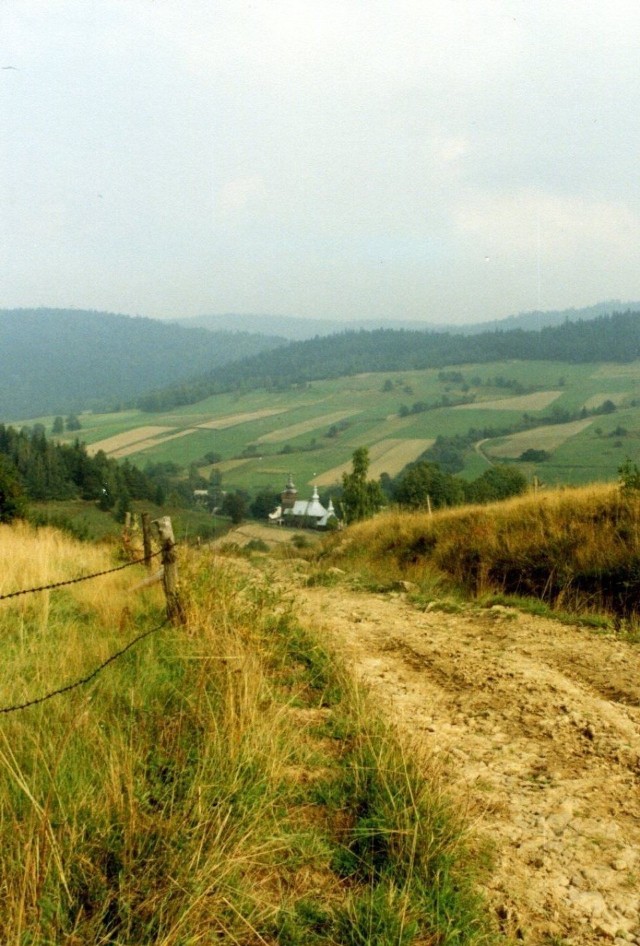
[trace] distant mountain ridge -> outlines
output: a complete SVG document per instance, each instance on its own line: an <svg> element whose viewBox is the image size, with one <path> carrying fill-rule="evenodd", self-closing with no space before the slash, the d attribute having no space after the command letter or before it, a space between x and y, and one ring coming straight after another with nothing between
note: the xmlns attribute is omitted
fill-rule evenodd
<svg viewBox="0 0 640 946"><path fill-rule="evenodd" d="M211 332L204 329L183 327L164 321L89 310L43 309L0 310L0 349L2 360L0 375L0 421L74 412L90 408L102 409L124 403L155 387L180 383L228 362L286 344L286 339L229 331Z"/></svg>
<svg viewBox="0 0 640 946"><path fill-rule="evenodd" d="M623 302L619 300L610 300L587 307L558 310L534 310L486 322L459 324L432 323L427 321L383 319L352 320L320 319L306 319L302 317L253 313L231 313L204 315L176 320L177 325L205 328L211 331L225 331L241 329L246 332L279 336L294 341L299 341L352 331L371 331L381 329L419 331L469 335L497 330L508 331L515 329L536 330L561 324L566 321L592 320L601 316L629 310L640 311L640 302Z"/></svg>
<svg viewBox="0 0 640 946"><path fill-rule="evenodd" d="M44 309L0 310L0 422L95 409L106 410L138 403L153 411L196 401L220 390L234 390L237 385L275 387L361 372L418 368L487 359L528 358L579 360L626 360L640 356L637 314L625 323L628 335L609 322L623 325L624 315L608 315L610 310L634 308L634 304L610 302L582 309L548 313L534 312L473 326L443 327L411 322L387 322L384 328L366 328L378 322L346 323L264 316L203 317L215 330L195 326L192 319L172 322L90 310ZM290 333L304 330L308 336L293 340ZM277 335L248 331L257 325Z"/></svg>
<svg viewBox="0 0 640 946"><path fill-rule="evenodd" d="M510 360L564 361L570 363L629 362L640 358L640 312L628 311L575 322L568 321L536 331L517 328L507 331L496 330L468 335L435 332L385 329L353 331L342 334L290 342L285 346L225 365L177 388L156 389L139 399L138 404L144 411L157 412L197 402L213 394L247 389L285 390L295 385L304 386L312 381L375 372L391 372Z"/></svg>

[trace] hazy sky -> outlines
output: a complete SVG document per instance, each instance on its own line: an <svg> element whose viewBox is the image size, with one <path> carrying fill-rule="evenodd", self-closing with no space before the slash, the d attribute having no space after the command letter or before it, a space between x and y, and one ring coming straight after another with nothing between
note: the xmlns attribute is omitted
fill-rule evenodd
<svg viewBox="0 0 640 946"><path fill-rule="evenodd" d="M486 320L524 310L588 305L607 298L640 299L640 6L636 0L225 0L0 0L0 307L75 306L162 317L236 311L350 319L378 317L458 322Z"/></svg>

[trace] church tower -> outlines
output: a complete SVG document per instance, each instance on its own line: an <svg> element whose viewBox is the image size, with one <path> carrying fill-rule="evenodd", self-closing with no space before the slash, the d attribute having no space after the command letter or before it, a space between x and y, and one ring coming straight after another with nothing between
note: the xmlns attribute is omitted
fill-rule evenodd
<svg viewBox="0 0 640 946"><path fill-rule="evenodd" d="M287 484L284 490L281 494L281 504L283 514L286 509L292 509L297 499L297 490L294 484L291 473L290 472Z"/></svg>

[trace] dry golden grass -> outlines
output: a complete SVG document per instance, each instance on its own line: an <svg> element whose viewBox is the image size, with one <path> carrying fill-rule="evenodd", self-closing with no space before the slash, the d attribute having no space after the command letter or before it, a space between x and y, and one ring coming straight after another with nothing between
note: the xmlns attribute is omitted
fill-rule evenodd
<svg viewBox="0 0 640 946"><path fill-rule="evenodd" d="M434 443L434 439L411 439L387 438L372 445L369 449L370 464L369 473L370 478L378 478L384 471L394 476L408 463L420 456L426 449ZM341 481L342 474L350 472L352 465L351 460L314 477L310 482L313 486L330 486Z"/></svg>
<svg viewBox="0 0 640 946"><path fill-rule="evenodd" d="M453 409L457 410L504 410L508 411L535 410L542 410L551 404L561 395L563 391L548 391L544 392L535 392L530 394L484 401L479 400L470 404L458 405Z"/></svg>
<svg viewBox="0 0 640 946"><path fill-rule="evenodd" d="M348 417L361 412L359 411L345 410L323 415L283 428L268 433L258 438L256 442L261 443L275 443L296 437L324 426L332 425Z"/></svg>
<svg viewBox="0 0 640 946"><path fill-rule="evenodd" d="M289 602L279 598L268 579L207 552L184 550L180 556L188 626L161 630L104 670L95 682L0 720L0 942L9 946L46 943L151 943L168 946L215 942L229 945L285 942L297 946L313 942L321 916L326 942L366 942L371 927L388 931L387 942L401 942L407 916L419 923L422 941L471 946L492 942L464 870L458 869L460 831L439 794L381 725L318 641L297 625ZM162 594L156 586L131 595L131 585L140 565L106 578L0 603L0 635L3 651L0 703L32 697L83 675L141 631L163 620ZM34 531L21 526L0 528L0 552L8 563L5 591L107 567L114 562L109 550L83 545L49 530ZM369 811L385 870L369 864L358 821L362 809Z"/></svg>
<svg viewBox="0 0 640 946"><path fill-rule="evenodd" d="M212 419L206 422L202 422L197 425L199 429L205 429L220 430L276 415L288 412L289 408L283 408L279 409L264 409L256 411L236 414Z"/></svg>
<svg viewBox="0 0 640 946"><path fill-rule="evenodd" d="M625 617L637 612L640 599L640 494L609 484L551 491L484 506L469 506L440 511L434 514L390 512L354 526L328 541L336 560L352 558L383 566L389 576L394 572L420 581L422 576L435 573L476 595L491 591L537 597L569 610L608 611Z"/></svg>
<svg viewBox="0 0 640 946"><path fill-rule="evenodd" d="M593 419L584 419L568 423L555 425L545 425L511 435L498 444L487 440L483 445L483 449L488 455L498 458L516 458L529 448L552 451L556 449L572 437L580 433L593 423Z"/></svg>
<svg viewBox="0 0 640 946"><path fill-rule="evenodd" d="M117 450L121 449L149 438L152 438L168 432L172 432L174 428L163 426L146 426L136 428L91 444L87 449L91 457L101 450L108 455Z"/></svg>

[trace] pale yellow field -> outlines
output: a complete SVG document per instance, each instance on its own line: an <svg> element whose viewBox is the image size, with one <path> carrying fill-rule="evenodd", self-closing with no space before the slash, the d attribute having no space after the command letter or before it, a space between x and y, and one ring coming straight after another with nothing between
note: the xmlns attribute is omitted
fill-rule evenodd
<svg viewBox="0 0 640 946"><path fill-rule="evenodd" d="M270 443L281 442L295 437L324 426L329 426L336 423L345 418L361 412L359 411L340 411L317 417L283 428L268 433L256 439L258 443Z"/></svg>
<svg viewBox="0 0 640 946"><path fill-rule="evenodd" d="M87 447L87 451L91 457L101 450L108 454L112 454L117 450L159 435L168 432L172 432L175 428L164 426L147 426L133 429L91 444Z"/></svg>
<svg viewBox="0 0 640 946"><path fill-rule="evenodd" d="M637 361L630 364L607 364L599 366L592 374L590 378L601 378L605 379L616 378L634 378L640 380L640 365Z"/></svg>
<svg viewBox="0 0 640 946"><path fill-rule="evenodd" d="M570 423L544 426L514 434L501 443L496 445L486 442L483 448L484 452L490 456L498 458L517 458L528 449L542 449L550 451L556 449L566 441L588 427L592 423L592 419L585 419Z"/></svg>
<svg viewBox="0 0 640 946"><path fill-rule="evenodd" d="M288 412L289 408L283 408L279 409L265 409L257 411L226 416L212 419L206 422L200 423L196 426L200 429L205 429L220 430L279 414Z"/></svg>
<svg viewBox="0 0 640 946"><path fill-rule="evenodd" d="M589 409L600 407L605 401L609 400L618 406L625 398L629 392L607 393L609 392L590 396L584 403L584 408Z"/></svg>
<svg viewBox="0 0 640 946"><path fill-rule="evenodd" d="M434 439L398 439L391 438L380 441L369 448L370 465L367 477L375 479L385 472L392 476L400 472L405 465L415 459L434 443ZM328 486L341 481L342 474L350 472L352 468L351 460L314 477L311 481L311 485Z"/></svg>
<svg viewBox="0 0 640 946"><path fill-rule="evenodd" d="M216 464L214 468L222 473L225 473L237 468L249 462L249 460L244 458L237 458L222 461Z"/></svg>
<svg viewBox="0 0 640 946"><path fill-rule="evenodd" d="M143 440L117 450L111 452L110 456L114 458L123 458L132 454L137 453L161 444L164 444L171 440L177 439L196 432L196 428L190 428L176 432L164 437L159 437Z"/></svg>
<svg viewBox="0 0 640 946"><path fill-rule="evenodd" d="M548 391L544 392L535 392L530 394L487 401L478 401L470 404L458 405L453 409L460 410L511 410L515 411L526 410L541 410L547 407L561 395L562 391Z"/></svg>

